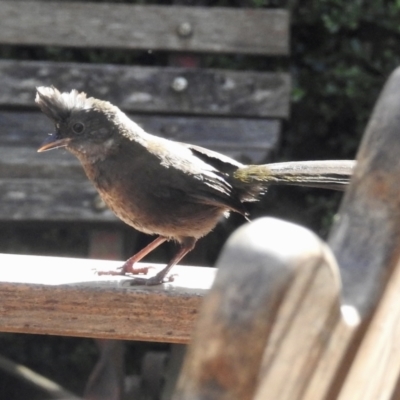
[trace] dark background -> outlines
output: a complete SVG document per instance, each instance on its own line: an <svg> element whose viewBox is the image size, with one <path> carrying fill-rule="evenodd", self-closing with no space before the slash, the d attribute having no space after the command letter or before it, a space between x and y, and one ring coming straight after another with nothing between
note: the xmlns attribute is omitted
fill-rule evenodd
<svg viewBox="0 0 400 400"><path fill-rule="evenodd" d="M353 158L377 97L391 71L400 64L400 2L384 0L359 1L337 0L221 0L201 2L205 6L259 7L286 8L291 11L291 53L289 58L272 59L247 56L209 56L202 58L203 66L242 69L291 71L292 79L292 102L290 119L284 123L281 145L273 160L346 159ZM86 339L65 338L28 335L0 334L0 354L26 365L56 381L76 393L81 393L96 359L97 351L93 341ZM342 195L327 191L296 188L272 188L267 199L253 209L253 217L261 215L273 215L308 226L322 237L326 237ZM43 230L40 226L24 226L11 225L0 227L0 252L84 257L87 251L88 239L84 228L54 225ZM0 57L7 59L28 59L150 65L168 64L168 55L160 52L141 52L0 46ZM128 371L138 373L140 356L148 347L159 348L166 345L143 344L139 346L131 343L128 347ZM234 218L214 232L215 247L209 249L209 263L213 263L223 241L220 234L243 222ZM170 2L135 1L141 4L170 4ZM189 261L195 263L196 255L195 251ZM3 391L0 383L0 398ZM134 1L113 1L130 3ZM187 0L181 4L191 4Z"/></svg>

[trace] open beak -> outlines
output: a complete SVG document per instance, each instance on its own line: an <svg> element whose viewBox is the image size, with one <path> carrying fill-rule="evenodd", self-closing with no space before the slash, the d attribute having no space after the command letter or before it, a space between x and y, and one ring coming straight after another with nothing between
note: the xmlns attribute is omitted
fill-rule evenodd
<svg viewBox="0 0 400 400"><path fill-rule="evenodd" d="M72 138L65 138L61 139L57 138L57 134L55 133L51 133L41 145L39 149L36 151L41 152L42 152L53 149L67 146Z"/></svg>

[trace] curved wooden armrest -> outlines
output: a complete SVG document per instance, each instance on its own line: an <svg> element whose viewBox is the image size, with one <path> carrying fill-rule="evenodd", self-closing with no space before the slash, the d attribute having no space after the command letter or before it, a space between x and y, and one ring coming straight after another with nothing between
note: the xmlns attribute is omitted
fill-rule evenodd
<svg viewBox="0 0 400 400"><path fill-rule="evenodd" d="M329 386L329 382L321 382L314 375L316 365L324 362L323 358L334 350L337 360L341 359L347 343L337 340L334 344L327 339L335 329L342 329L345 334L352 329L344 327L339 308L339 296L340 286L335 261L326 245L307 229L288 223L270 218L262 218L241 228L229 239L218 263L218 270L214 285L203 303L194 336L186 358L174 400L193 399L243 400L254 399L293 399L309 385ZM290 371L291 377L290 381L283 371ZM256 388L260 378L260 386Z"/></svg>

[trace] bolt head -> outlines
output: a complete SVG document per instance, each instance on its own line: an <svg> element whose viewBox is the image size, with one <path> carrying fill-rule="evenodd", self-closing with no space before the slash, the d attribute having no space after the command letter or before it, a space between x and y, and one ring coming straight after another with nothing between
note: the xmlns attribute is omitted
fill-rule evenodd
<svg viewBox="0 0 400 400"><path fill-rule="evenodd" d="M177 28L178 35L181 37L186 38L192 35L193 31L193 29L192 25L188 22L183 22L179 24Z"/></svg>
<svg viewBox="0 0 400 400"><path fill-rule="evenodd" d="M99 195L97 193L94 198L92 202L92 206L95 211L97 212L101 212L106 210L107 208L107 206Z"/></svg>
<svg viewBox="0 0 400 400"><path fill-rule="evenodd" d="M173 81L171 85L172 89L177 92L182 92L186 90L188 86L188 82L186 78L182 77L176 77Z"/></svg>

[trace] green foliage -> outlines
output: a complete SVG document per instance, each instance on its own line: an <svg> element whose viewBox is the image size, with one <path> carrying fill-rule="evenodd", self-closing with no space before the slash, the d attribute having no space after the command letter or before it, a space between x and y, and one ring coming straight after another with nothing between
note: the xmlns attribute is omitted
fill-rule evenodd
<svg viewBox="0 0 400 400"><path fill-rule="evenodd" d="M377 96L389 74L400 62L400 1L377 0L369 1L357 0L349 2L342 0L304 0L291 3L292 19L292 44L291 65L293 72L293 113L291 118L285 157L308 158L312 153L318 158L334 157L341 158L353 157Z"/></svg>
<svg viewBox="0 0 400 400"><path fill-rule="evenodd" d="M298 1L294 0L289 3L291 13L292 35L290 67L292 71L292 110L290 119L286 125L281 157L288 160L341 158L350 159L354 157L377 98L388 76L400 63L400 1L378 0L306 0ZM305 198L296 198L296 205L300 201L307 211L302 222L321 233L327 232L338 205L339 198L329 193L314 191Z"/></svg>

